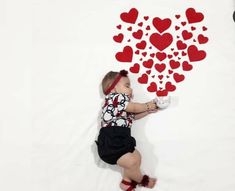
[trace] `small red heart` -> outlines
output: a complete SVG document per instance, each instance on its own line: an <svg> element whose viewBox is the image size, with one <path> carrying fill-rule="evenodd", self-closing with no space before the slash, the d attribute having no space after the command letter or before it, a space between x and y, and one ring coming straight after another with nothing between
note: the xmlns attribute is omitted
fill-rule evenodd
<svg viewBox="0 0 235 191"><path fill-rule="evenodd" d="M146 21L150 18L148 16L144 16L144 18Z"/></svg>
<svg viewBox="0 0 235 191"><path fill-rule="evenodd" d="M196 28L192 26L191 29L192 31L196 30Z"/></svg>
<svg viewBox="0 0 235 191"><path fill-rule="evenodd" d="M183 74L174 73L173 76L174 80L178 83L184 80L185 78Z"/></svg>
<svg viewBox="0 0 235 191"><path fill-rule="evenodd" d="M136 47L139 49L143 49L141 50L145 49L146 45L146 41L142 40L142 41L136 44Z"/></svg>
<svg viewBox="0 0 235 191"><path fill-rule="evenodd" d="M153 78L156 76L154 75L150 76Z"/></svg>
<svg viewBox="0 0 235 191"><path fill-rule="evenodd" d="M199 44L204 44L208 42L208 37L203 36L205 35L200 34L199 36L198 34L198 40Z"/></svg>
<svg viewBox="0 0 235 191"><path fill-rule="evenodd" d="M147 89L149 92L153 92L157 91L157 84L155 82L151 82Z"/></svg>
<svg viewBox="0 0 235 191"><path fill-rule="evenodd" d="M130 62L132 61L133 51L131 47L130 46L126 46L122 49L124 50L121 52L116 53L116 54L115 56L118 61L123 62Z"/></svg>
<svg viewBox="0 0 235 191"><path fill-rule="evenodd" d="M180 15L175 15L176 19L179 19L180 17Z"/></svg>
<svg viewBox="0 0 235 191"><path fill-rule="evenodd" d="M188 39L192 38L193 34L192 33L187 31L188 30L184 30L183 29L182 34L184 40L188 40Z"/></svg>
<svg viewBox="0 0 235 191"><path fill-rule="evenodd" d="M180 62L174 60L170 60L170 63L169 63L172 69L175 69L179 67L180 66Z"/></svg>
<svg viewBox="0 0 235 191"><path fill-rule="evenodd" d="M113 37L113 40L116 42L121 43L124 37L125 36L121 33L119 33L119 34Z"/></svg>
<svg viewBox="0 0 235 191"><path fill-rule="evenodd" d="M142 84L147 84L148 80L148 75L146 74L142 74L142 76L138 78L138 82Z"/></svg>
<svg viewBox="0 0 235 191"><path fill-rule="evenodd" d="M175 30L179 30L181 28L179 26L175 26Z"/></svg>
<svg viewBox="0 0 235 191"><path fill-rule="evenodd" d="M188 71L192 70L193 66L191 65L186 61L185 60L182 64L183 69L184 71Z"/></svg>
<svg viewBox="0 0 235 191"><path fill-rule="evenodd" d="M172 70L168 70L168 73L171 74L174 72Z"/></svg>
<svg viewBox="0 0 235 191"><path fill-rule="evenodd" d="M163 79L163 75L158 75L158 77L161 81Z"/></svg>
<svg viewBox="0 0 235 191"><path fill-rule="evenodd" d="M138 73L140 68L140 65L137 63L136 63L131 67L130 68L130 72L134 73Z"/></svg>
<svg viewBox="0 0 235 191"><path fill-rule="evenodd" d="M142 59L144 58L140 58L140 61L144 60Z"/></svg>
<svg viewBox="0 0 235 191"><path fill-rule="evenodd" d="M174 51L174 48L171 48L171 51Z"/></svg>
<svg viewBox="0 0 235 191"><path fill-rule="evenodd" d="M119 29L121 29L122 26L120 25L115 26Z"/></svg>
<svg viewBox="0 0 235 191"><path fill-rule="evenodd" d="M154 63L152 59L148 59L148 60L143 62L143 66L147 68L152 68L153 64Z"/></svg>
<svg viewBox="0 0 235 191"><path fill-rule="evenodd" d="M155 53L150 54L151 57L153 58L155 55Z"/></svg>
<svg viewBox="0 0 235 191"><path fill-rule="evenodd" d="M127 29L128 31L132 31L132 27L128 27Z"/></svg>
<svg viewBox="0 0 235 191"><path fill-rule="evenodd" d="M154 66L156 70L160 73L164 71L166 67L166 65L162 63L163 64L155 64L155 66Z"/></svg>
<svg viewBox="0 0 235 191"><path fill-rule="evenodd" d="M147 54L147 52L144 52L142 54L145 58Z"/></svg>
<svg viewBox="0 0 235 191"><path fill-rule="evenodd" d="M141 23L138 23L138 26L142 27L143 26L143 22L139 22Z"/></svg>
<svg viewBox="0 0 235 191"><path fill-rule="evenodd" d="M203 31L206 31L207 29L204 25L202 28Z"/></svg>
<svg viewBox="0 0 235 191"><path fill-rule="evenodd" d="M173 56L172 55L168 55L168 57L170 60Z"/></svg>
<svg viewBox="0 0 235 191"><path fill-rule="evenodd" d="M168 18L162 19L158 17L155 17L152 22L152 23L157 30L161 33L168 29L169 28L171 24L171 20Z"/></svg>
<svg viewBox="0 0 235 191"><path fill-rule="evenodd" d="M186 11L186 16L189 23L195 23L200 22L204 19L204 15L202 13L198 12L196 12L194 8L188 8Z"/></svg>
<svg viewBox="0 0 235 191"><path fill-rule="evenodd" d="M182 52L182 56L186 56L187 54L187 52L186 54L183 50Z"/></svg>
<svg viewBox="0 0 235 191"><path fill-rule="evenodd" d="M178 50L182 50L187 48L187 44L182 42L183 41L179 40L177 42L177 46Z"/></svg>
<svg viewBox="0 0 235 191"><path fill-rule="evenodd" d="M181 25L184 26L186 25L186 22L181 22Z"/></svg>
<svg viewBox="0 0 235 191"><path fill-rule="evenodd" d="M146 30L150 30L150 26L148 25L146 28Z"/></svg>
<svg viewBox="0 0 235 191"><path fill-rule="evenodd" d="M151 70L148 70L146 72L149 76L151 72Z"/></svg>
<svg viewBox="0 0 235 191"><path fill-rule="evenodd" d="M139 50L137 50L136 49L135 54L139 54Z"/></svg>
<svg viewBox="0 0 235 191"><path fill-rule="evenodd" d="M141 39L143 34L143 32L140 28L138 31L132 33L133 37L137 39Z"/></svg>
<svg viewBox="0 0 235 191"><path fill-rule="evenodd" d="M160 90L158 91L157 91L156 95L160 97L163 96L167 96L168 95L168 91L166 90ZM162 89L162 88L161 87L161 89Z"/></svg>
<svg viewBox="0 0 235 191"><path fill-rule="evenodd" d="M166 57L166 53L162 52L157 52L156 55L157 59L160 61L164 60Z"/></svg>
<svg viewBox="0 0 235 191"><path fill-rule="evenodd" d="M178 52L175 52L173 53L175 57L176 56L180 53Z"/></svg>
<svg viewBox="0 0 235 191"><path fill-rule="evenodd" d="M134 8L133 8L127 13L128 12L123 12L120 16L121 19L125 22L135 24L136 21L138 16L138 10Z"/></svg>
<svg viewBox="0 0 235 191"><path fill-rule="evenodd" d="M174 91L176 88L177 87L170 82L167 82L165 85L165 89L168 91Z"/></svg>
<svg viewBox="0 0 235 191"><path fill-rule="evenodd" d="M188 53L189 59L191 62L203 60L206 56L206 52L202 50L198 50L196 46L194 45L192 45L188 47L187 51Z"/></svg>

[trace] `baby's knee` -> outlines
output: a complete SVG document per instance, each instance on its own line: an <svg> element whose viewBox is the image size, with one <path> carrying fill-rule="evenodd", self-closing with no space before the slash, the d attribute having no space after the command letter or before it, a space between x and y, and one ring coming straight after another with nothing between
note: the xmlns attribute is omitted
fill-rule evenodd
<svg viewBox="0 0 235 191"><path fill-rule="evenodd" d="M134 155L133 156L129 158L129 168L134 168L138 166L139 166L140 161L139 157L138 157Z"/></svg>

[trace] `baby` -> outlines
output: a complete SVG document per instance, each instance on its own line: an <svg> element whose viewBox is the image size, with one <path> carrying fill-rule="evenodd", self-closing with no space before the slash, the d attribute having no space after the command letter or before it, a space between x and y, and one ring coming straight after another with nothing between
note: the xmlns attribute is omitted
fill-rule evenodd
<svg viewBox="0 0 235 191"><path fill-rule="evenodd" d="M155 101L153 100L146 103L137 103L131 102L132 96L132 90L129 78L127 77L128 72L124 70L119 72L115 72L111 71L106 74L102 81L103 93L106 95L104 104L102 108L101 123L101 127L97 141L98 153L101 159L105 162L112 165L117 165L123 168L123 178L120 184L120 189L127 191L134 191L137 185L149 188L153 188L157 180L141 173L140 167L141 163L141 156L138 150L135 148L136 144L135 138L131 137L131 131L132 121L142 118L146 116L150 113L157 112L158 108Z"/></svg>

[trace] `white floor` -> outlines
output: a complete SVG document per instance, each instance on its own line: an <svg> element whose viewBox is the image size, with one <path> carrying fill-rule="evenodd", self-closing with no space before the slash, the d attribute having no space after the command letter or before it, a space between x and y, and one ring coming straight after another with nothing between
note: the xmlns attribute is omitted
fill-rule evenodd
<svg viewBox="0 0 235 191"><path fill-rule="evenodd" d="M95 142L99 127L99 113L103 98L100 93L99 85L103 76L109 70L129 69L128 63L119 63L114 59L117 48L111 37L117 33L116 26L120 22L119 14L135 6L142 15L158 16L162 18L171 17L178 13L183 13L189 7L193 7L204 13L209 41L205 47L208 56L203 61L195 63L193 70L172 95L172 105L167 109L135 122L131 131L137 142L137 148L142 154L142 167L143 173L158 177L158 185L152 190L165 191L235 191L235 92L234 88L235 80L235 24L232 19L232 15L235 8L235 2L231 0L221 1L206 0L202 1L171 0L119 1L114 0L90 1L75 0L65 1L51 1L41 0L27 1L1 0L0 5L0 155L0 191L9 191L112 191L120 190L118 186L121 176L121 171L118 167L106 165L97 157ZM155 96L146 92L145 87L138 84L135 75L130 75L135 95L135 101L147 101ZM137 188L143 191L148 189L142 188Z"/></svg>

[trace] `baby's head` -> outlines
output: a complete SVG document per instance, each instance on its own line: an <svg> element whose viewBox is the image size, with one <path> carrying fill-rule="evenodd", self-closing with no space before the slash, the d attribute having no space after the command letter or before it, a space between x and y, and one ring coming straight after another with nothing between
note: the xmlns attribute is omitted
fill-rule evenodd
<svg viewBox="0 0 235 191"><path fill-rule="evenodd" d="M104 77L102 81L102 85L103 93L106 95L112 92L120 93L124 93L128 95L130 97L132 97L132 90L130 82L130 80L127 75L129 73L125 70L121 70L120 72L115 72L111 71L107 73Z"/></svg>

